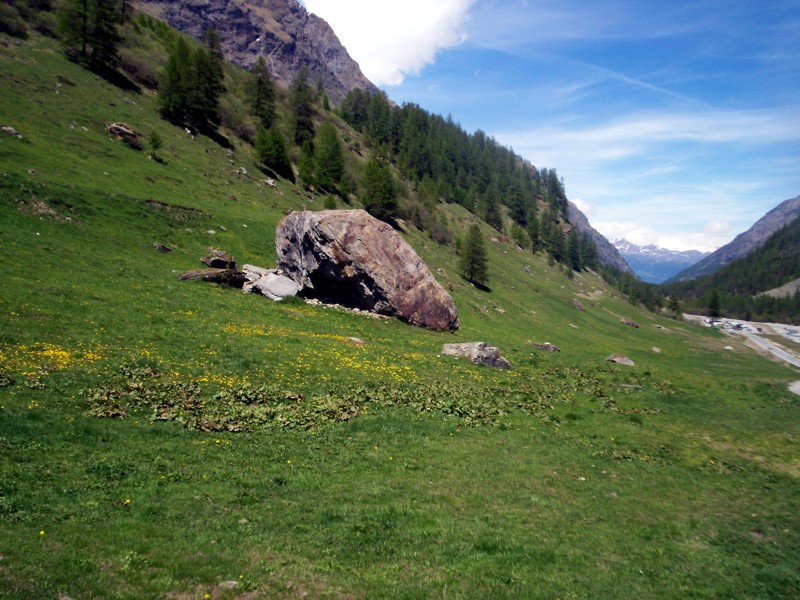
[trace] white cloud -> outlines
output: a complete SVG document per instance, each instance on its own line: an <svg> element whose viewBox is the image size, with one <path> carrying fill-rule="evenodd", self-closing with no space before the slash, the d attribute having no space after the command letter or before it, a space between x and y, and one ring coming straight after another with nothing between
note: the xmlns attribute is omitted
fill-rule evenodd
<svg viewBox="0 0 800 600"><path fill-rule="evenodd" d="M625 239L633 243L641 246L653 244L662 248L681 251L688 250L713 251L729 242L733 236L732 226L724 221L708 221L699 229L675 232L668 234L659 234L654 228L642 223L634 221L599 221L591 224L609 240Z"/></svg>
<svg viewBox="0 0 800 600"><path fill-rule="evenodd" d="M463 27L469 17L469 10L476 0L407 0L403 2L392 2L372 0L301 0L306 8L328 22L350 54L359 64L366 76L377 85L399 85L407 75L417 74L427 65L433 62L439 50L463 43L466 38Z"/></svg>
<svg viewBox="0 0 800 600"><path fill-rule="evenodd" d="M623 239L641 246L652 244L658 244L658 233L652 228L640 223L632 221L598 221L591 224L593 227L611 241Z"/></svg>

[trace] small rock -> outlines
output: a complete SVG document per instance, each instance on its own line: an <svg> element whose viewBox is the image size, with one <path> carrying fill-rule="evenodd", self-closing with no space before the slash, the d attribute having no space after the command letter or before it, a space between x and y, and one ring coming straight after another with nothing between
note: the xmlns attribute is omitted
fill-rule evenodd
<svg viewBox="0 0 800 600"><path fill-rule="evenodd" d="M560 352L560 348L548 342L542 343L542 344L530 342L532 346L540 350L548 352Z"/></svg>
<svg viewBox="0 0 800 600"><path fill-rule="evenodd" d="M238 587L239 586L239 582L234 580L231 580L227 581L219 582L218 587L222 589L234 589Z"/></svg>
<svg viewBox="0 0 800 600"><path fill-rule="evenodd" d="M574 329L578 329L579 328L575 325L571 323L570 322L569 326Z"/></svg>
<svg viewBox="0 0 800 600"><path fill-rule="evenodd" d="M622 318L620 321L622 324L633 328L637 328L638 330L639 326L638 323L630 319L626 318Z"/></svg>
<svg viewBox="0 0 800 600"><path fill-rule="evenodd" d="M19 139L22 139L22 135L14 128L9 126L3 126L1 129L3 133L10 136L15 137Z"/></svg>
<svg viewBox="0 0 800 600"><path fill-rule="evenodd" d="M619 354L615 353L610 355L606 359L606 361L611 362L628 366L636 366L634 362L629 357Z"/></svg>
<svg viewBox="0 0 800 600"><path fill-rule="evenodd" d="M140 140L140 135L131 127L124 123L118 122L108 124L106 127L107 132L130 147L137 150L142 150L143 146Z"/></svg>
<svg viewBox="0 0 800 600"><path fill-rule="evenodd" d="M247 524L248 522L249 521L245 518L242 518L238 520L238 524L243 525Z"/></svg>
<svg viewBox="0 0 800 600"><path fill-rule="evenodd" d="M216 233L216 231L212 229L210 229L205 232L210 235L215 235Z"/></svg>
<svg viewBox="0 0 800 600"><path fill-rule="evenodd" d="M154 243L153 246L159 253L170 253L172 250L165 245L161 243Z"/></svg>
<svg viewBox="0 0 800 600"><path fill-rule="evenodd" d="M577 299L574 299L574 305L577 310L581 311L585 311L585 307L582 302Z"/></svg>
<svg viewBox="0 0 800 600"><path fill-rule="evenodd" d="M655 346L651 348L651 351L657 354L659 354L661 353L661 349L658 347Z"/></svg>
<svg viewBox="0 0 800 600"><path fill-rule="evenodd" d="M34 176L38 175L38 171L36 169L30 168L27 171L29 175Z"/></svg>
<svg viewBox="0 0 800 600"><path fill-rule="evenodd" d="M354 345L361 346L362 346L366 344L363 340L357 337L348 337L348 341Z"/></svg>
<svg viewBox="0 0 800 600"><path fill-rule="evenodd" d="M734 351L734 348L731 346L726 346L723 348L727 351Z"/></svg>

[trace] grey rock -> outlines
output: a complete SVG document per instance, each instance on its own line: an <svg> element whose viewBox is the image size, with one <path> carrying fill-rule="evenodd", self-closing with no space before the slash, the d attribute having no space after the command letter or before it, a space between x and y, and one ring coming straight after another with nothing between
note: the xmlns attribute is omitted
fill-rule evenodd
<svg viewBox="0 0 800 600"><path fill-rule="evenodd" d="M606 358L606 361L628 366L636 366L633 360L626 356L619 354L615 353L610 355Z"/></svg>
<svg viewBox="0 0 800 600"><path fill-rule="evenodd" d="M638 323L630 319L626 318L619 319L622 324L630 327L638 329L639 327Z"/></svg>
<svg viewBox="0 0 800 600"><path fill-rule="evenodd" d="M276 233L276 248L279 269L303 288L300 295L329 303L398 318L411 324L437 330L456 330L459 324L457 311L451 296L434 278L423 261L392 227L376 219L363 210L332 210L328 211L291 213L279 223Z"/></svg>
<svg viewBox="0 0 800 600"><path fill-rule="evenodd" d="M531 345L540 350L548 352L560 352L560 348L548 342L542 343L535 343L531 342Z"/></svg>
<svg viewBox="0 0 800 600"><path fill-rule="evenodd" d="M296 296L302 288L296 282L287 277L273 273L268 273L255 281L245 283L241 289L246 293L257 293L276 301L289 297Z"/></svg>
<svg viewBox="0 0 800 600"><path fill-rule="evenodd" d="M276 273L276 269L269 269L252 265L250 264L244 264L241 269L244 274L249 281L255 281L271 273Z"/></svg>
<svg viewBox="0 0 800 600"><path fill-rule="evenodd" d="M502 369L507 369L511 367L509 361L500 355L499 348L490 346L484 342L471 342L467 343L458 343L444 344L442 351L443 355L469 359L474 364L484 364Z"/></svg>
<svg viewBox="0 0 800 600"><path fill-rule="evenodd" d="M585 307L581 301L577 299L573 300L575 308L580 311L585 311Z"/></svg>
<svg viewBox="0 0 800 600"><path fill-rule="evenodd" d="M161 243L154 243L153 246L159 253L163 253L163 254L172 252L171 251L171 249L165 245Z"/></svg>

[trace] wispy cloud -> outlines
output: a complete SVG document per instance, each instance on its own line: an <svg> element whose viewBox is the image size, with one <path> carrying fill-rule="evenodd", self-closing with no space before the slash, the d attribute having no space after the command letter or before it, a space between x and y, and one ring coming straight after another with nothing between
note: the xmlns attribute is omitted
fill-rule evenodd
<svg viewBox="0 0 800 600"><path fill-rule="evenodd" d="M377 85L398 85L409 75L418 73L434 60L438 51L461 43L467 39L463 27L469 16L469 10L476 0L440 0L433 2L426 0L406 0L402 2L378 2L374 0L301 0L308 10L321 16L328 21L367 77Z"/></svg>

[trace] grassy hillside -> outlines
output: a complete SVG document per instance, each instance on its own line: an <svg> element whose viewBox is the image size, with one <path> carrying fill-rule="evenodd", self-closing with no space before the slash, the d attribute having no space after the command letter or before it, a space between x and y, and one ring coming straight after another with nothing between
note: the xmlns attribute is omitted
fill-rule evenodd
<svg viewBox="0 0 800 600"><path fill-rule="evenodd" d="M0 125L14 127L23 137L0 136L0 238L5 257L0 287L0 596L11 598L445 597L450 598L792 597L800 594L800 496L797 445L800 403L785 387L798 374L754 355L736 340L633 308L590 272L568 279L562 269L505 241L489 242L490 291L478 290L459 277L453 251L413 228L406 236L455 299L463 325L452 335L298 302L274 303L230 289L178 280L211 246L231 252L241 263L274 264L274 227L286 210L322 208L322 202L280 182L277 189L263 184L246 145L236 143L230 151L160 120L151 94L124 92L65 60L56 44L33 33L27 41L0 46ZM475 340L497 344L514 368L500 372L439 356L443 342ZM104 124L117 121L163 136L162 164L108 136ZM458 205L447 205L448 221L459 229L475 218ZM631 356L636 368L604 362L611 351ZM556 343L561 353L540 353L530 342ZM165 243L173 252L158 254L152 244ZM622 317L638 321L639 329L621 325Z"/></svg>

